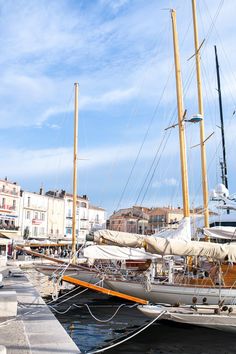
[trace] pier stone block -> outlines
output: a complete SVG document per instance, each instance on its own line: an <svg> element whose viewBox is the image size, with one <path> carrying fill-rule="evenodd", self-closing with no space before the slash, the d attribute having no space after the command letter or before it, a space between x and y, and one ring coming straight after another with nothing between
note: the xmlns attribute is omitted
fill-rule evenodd
<svg viewBox="0 0 236 354"><path fill-rule="evenodd" d="M0 317L13 317L17 315L17 300L16 291L8 291L0 290ZM0 352L1 354L1 350Z"/></svg>

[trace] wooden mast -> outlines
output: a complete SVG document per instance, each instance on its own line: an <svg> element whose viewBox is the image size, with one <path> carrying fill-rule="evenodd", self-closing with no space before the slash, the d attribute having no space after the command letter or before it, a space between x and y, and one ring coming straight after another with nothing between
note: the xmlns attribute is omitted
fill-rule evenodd
<svg viewBox="0 0 236 354"><path fill-rule="evenodd" d="M77 163L78 157L77 159L78 149L78 91L79 93L78 83L74 83L75 89L74 110L74 145L73 166L73 203L72 224L72 262L75 263L76 261L76 220L77 198Z"/></svg>
<svg viewBox="0 0 236 354"><path fill-rule="evenodd" d="M207 176L206 161L205 138L204 123L204 119L202 119L199 124L200 124L200 137L201 155L202 177L203 202L204 210L204 223L205 227L209 227L209 221L208 198L208 185ZM192 10L193 16L194 36L195 52L196 64L197 85L198 97L198 110L200 115L204 118L203 104L202 93L201 76L200 63L200 54L198 36L197 22L196 9L196 1L192 0Z"/></svg>
<svg viewBox="0 0 236 354"><path fill-rule="evenodd" d="M184 121L183 97L182 90L182 85L180 65L179 49L178 42L177 30L176 21L176 11L171 9L171 14L173 34L174 54L175 64L176 86L177 97L178 113L179 138L180 144L180 155L181 165L182 185L183 203L184 217L189 217L190 213L189 208L188 183L187 169L186 150L185 134Z"/></svg>

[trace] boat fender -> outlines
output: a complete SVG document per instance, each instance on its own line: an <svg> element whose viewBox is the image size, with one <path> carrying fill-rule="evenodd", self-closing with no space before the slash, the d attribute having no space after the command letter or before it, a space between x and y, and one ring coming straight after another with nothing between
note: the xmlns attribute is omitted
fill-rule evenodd
<svg viewBox="0 0 236 354"><path fill-rule="evenodd" d="M228 309L228 305L227 307L226 305L222 307L221 310L222 311L227 311Z"/></svg>

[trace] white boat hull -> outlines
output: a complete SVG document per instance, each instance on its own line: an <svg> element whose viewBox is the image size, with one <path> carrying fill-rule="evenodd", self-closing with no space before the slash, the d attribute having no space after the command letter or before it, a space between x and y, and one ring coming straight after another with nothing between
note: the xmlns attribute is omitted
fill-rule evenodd
<svg viewBox="0 0 236 354"><path fill-rule="evenodd" d="M153 318L160 316L160 319L169 320L177 323L195 325L208 328L235 333L236 331L236 317L235 313L222 312L221 311L219 315L214 313L216 306L214 309L208 305L203 306L205 307L197 311L186 306L182 307L174 307L159 305L147 305L145 306L138 306L139 310L148 317Z"/></svg>
<svg viewBox="0 0 236 354"><path fill-rule="evenodd" d="M73 266L69 267L71 268L68 267L63 274L63 275L70 276L76 279L84 281L92 284L96 284L100 282L101 280L97 274L96 272L92 272L91 270L78 270L78 268L73 268ZM51 276L54 274L56 275L63 271L63 269L60 265L60 267L53 265L41 265L43 266L38 266L34 268L41 273L42 273L47 276Z"/></svg>
<svg viewBox="0 0 236 354"><path fill-rule="evenodd" d="M137 282L118 280L112 280L108 279L110 280L105 280L105 286L117 291L133 296L145 299L152 303L163 303L174 304L178 303L183 304L192 304L193 300L193 297L196 297L198 303L202 303L205 297L208 304L218 304L219 300L219 288L202 287L198 287L182 285L162 284L152 283L149 290L146 290L143 284ZM224 288L221 291L221 298L225 300L224 303L227 304L231 304L235 302L236 298L236 289Z"/></svg>

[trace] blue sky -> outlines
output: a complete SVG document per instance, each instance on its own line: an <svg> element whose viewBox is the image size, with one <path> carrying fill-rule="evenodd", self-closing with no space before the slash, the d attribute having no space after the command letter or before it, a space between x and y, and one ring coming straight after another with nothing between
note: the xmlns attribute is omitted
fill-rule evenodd
<svg viewBox="0 0 236 354"><path fill-rule="evenodd" d="M189 116L197 112L197 98L194 65L194 59L188 60L193 53L192 13L190 0L167 1L121 0L13 1L0 1L0 73L1 77L0 94L0 177L16 181L26 190L37 192L42 184L45 189L72 189L73 107L73 83L78 80L80 86L79 103L79 194L88 194L92 203L106 208L109 213L119 208L139 204L147 206L164 205L182 206L180 179L178 135L177 127L166 132L164 128L177 121L171 21L168 8L175 8L177 12L185 106ZM217 45L220 64L225 121L230 193L236 192L235 161L236 116L232 114L236 107L236 54L235 48L236 25L234 18L235 0L198 0L199 39L206 39L202 51L202 71L206 136L215 131L214 136L207 142L207 157L209 189L213 189L220 180L219 161L221 154L219 122L214 53L213 44ZM186 127L189 175L190 205L195 206L202 204L199 148L190 148L199 142L199 128L196 124Z"/></svg>

